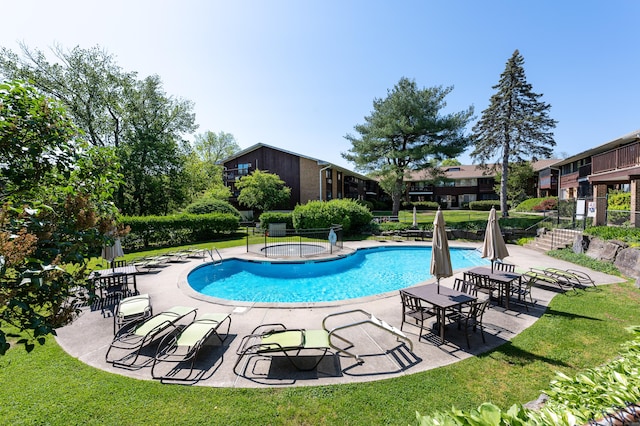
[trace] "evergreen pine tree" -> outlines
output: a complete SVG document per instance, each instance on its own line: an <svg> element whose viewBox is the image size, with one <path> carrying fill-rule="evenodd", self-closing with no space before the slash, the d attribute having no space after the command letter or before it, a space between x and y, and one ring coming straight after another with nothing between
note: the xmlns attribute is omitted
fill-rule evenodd
<svg viewBox="0 0 640 426"><path fill-rule="evenodd" d="M532 86L527 82L523 66L525 58L516 50L507 62L498 84L491 88L498 90L491 98L490 106L483 111L480 119L473 127L471 136L475 147L470 156L484 168L501 169L500 198L500 205L503 216L508 216L507 197L508 166L510 161L534 160L551 156L555 145L552 129L555 128L557 122L548 116L550 105L541 101L542 94L537 94L532 91Z"/></svg>

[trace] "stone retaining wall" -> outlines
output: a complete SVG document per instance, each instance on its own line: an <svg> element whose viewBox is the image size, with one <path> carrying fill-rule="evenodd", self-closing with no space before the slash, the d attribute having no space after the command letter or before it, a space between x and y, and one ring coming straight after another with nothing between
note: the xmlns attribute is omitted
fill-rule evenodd
<svg viewBox="0 0 640 426"><path fill-rule="evenodd" d="M636 248L630 248L627 244L620 241L611 240L607 241L601 239L584 236L582 246L587 247L585 254L593 259L613 263L619 269L621 273L629 277L640 278L640 249ZM574 248L578 245L574 244Z"/></svg>

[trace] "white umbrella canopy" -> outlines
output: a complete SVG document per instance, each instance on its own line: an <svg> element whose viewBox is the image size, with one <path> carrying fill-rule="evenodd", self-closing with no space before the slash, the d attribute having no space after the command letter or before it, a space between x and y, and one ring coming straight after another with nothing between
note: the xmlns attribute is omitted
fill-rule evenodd
<svg viewBox="0 0 640 426"><path fill-rule="evenodd" d="M114 245L107 245L103 246L101 257L111 263L115 259L119 257L124 256L124 252L119 238L115 238Z"/></svg>
<svg viewBox="0 0 640 426"><path fill-rule="evenodd" d="M433 224L432 253L430 271L431 274L436 277L439 293L439 282L442 277L450 277L453 273L448 242L443 215L440 209L438 209Z"/></svg>
<svg viewBox="0 0 640 426"><path fill-rule="evenodd" d="M485 233L484 241L482 247L481 257L491 259L491 269L493 274L493 267L495 260L499 259L501 260L509 256L509 254L500 229L496 215L496 210L492 207L489 216Z"/></svg>

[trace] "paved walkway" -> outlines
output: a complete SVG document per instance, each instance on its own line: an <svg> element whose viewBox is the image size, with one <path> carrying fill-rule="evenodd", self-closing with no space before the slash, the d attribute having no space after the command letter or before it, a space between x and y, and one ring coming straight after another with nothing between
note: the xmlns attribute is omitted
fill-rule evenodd
<svg viewBox="0 0 640 426"><path fill-rule="evenodd" d="M203 259L191 259L180 263L171 263L155 272L139 275L137 280L139 292L151 294L154 314L178 304L198 308L198 315L214 312L230 313L232 321L230 334L222 346L211 341L196 362L197 385L239 388L318 385L372 381L411 374L450 364L487 351L505 343L535 322L544 312L550 300L558 294L557 289L533 287L533 295L536 305L527 312L523 306L512 306L509 311L491 304L484 317L486 344L477 332L471 336L471 350L467 348L464 333L456 330L454 326L447 330L447 344L438 346L424 339L418 341L418 329L405 325L405 332L413 342L413 351L390 334L372 326L358 326L350 331L354 344L353 351L361 355L365 362L359 365L353 358L342 355L326 356L316 369L305 372L297 371L281 358L246 357L238 367L240 376L232 371L237 359L236 351L242 338L260 324L281 323L293 328L321 328L323 319L329 314L356 309L361 309L399 328L401 324L401 302L397 291L370 297L332 303L282 304L238 303L202 296L190 289L185 279L189 271L203 263ZM69 354L95 368L140 379L152 380L150 365L131 370L115 367L105 362L105 354L113 338L112 311L86 308L77 320L57 331L57 341ZM518 270L549 267L572 268L586 271L599 285L623 281L618 278L561 261L522 247L509 245L510 256L505 260L518 266ZM431 243L411 242L385 242L365 241L344 244L349 248L379 245L428 246ZM220 250L223 258L246 257L245 246ZM441 280L442 285L451 286L455 277L462 277L462 269L453 271L455 276ZM450 247L479 247L478 243L459 243L452 241ZM142 353L142 360L150 360L154 352L150 350ZM580 297L580 293L570 292L557 297ZM359 318L354 314L349 314L350 322ZM178 370L176 375L184 374L185 370Z"/></svg>

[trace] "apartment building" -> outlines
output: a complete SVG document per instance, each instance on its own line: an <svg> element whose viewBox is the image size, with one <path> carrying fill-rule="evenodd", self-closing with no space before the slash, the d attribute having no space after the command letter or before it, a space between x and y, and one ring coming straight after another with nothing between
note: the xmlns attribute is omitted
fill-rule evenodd
<svg viewBox="0 0 640 426"><path fill-rule="evenodd" d="M364 199L368 196L374 198L380 196L377 182L365 176L328 162L267 145L262 143L258 143L223 160L221 164L224 168L223 178L225 185L231 189L232 195L231 202L237 205L237 197L239 193L235 186L235 182L240 178L258 170L275 174L279 176L291 190L291 197L288 205L279 206L283 209L292 209L298 204L302 204L314 200L330 200L336 198Z"/></svg>

